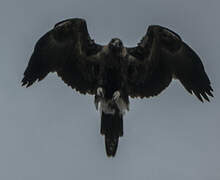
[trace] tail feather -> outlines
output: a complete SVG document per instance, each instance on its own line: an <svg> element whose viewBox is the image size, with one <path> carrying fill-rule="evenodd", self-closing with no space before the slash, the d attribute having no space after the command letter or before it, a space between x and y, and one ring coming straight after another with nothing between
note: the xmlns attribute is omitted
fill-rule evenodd
<svg viewBox="0 0 220 180"><path fill-rule="evenodd" d="M102 112L101 119L101 134L105 135L105 144L107 156L111 156L114 157L116 153L118 145L119 137L123 135L123 115L117 112L114 114L109 114Z"/></svg>
<svg viewBox="0 0 220 180"><path fill-rule="evenodd" d="M105 135L105 143L106 153L108 157L112 157L110 156L114 157L116 153L117 150L119 137L118 136L114 137L114 136Z"/></svg>

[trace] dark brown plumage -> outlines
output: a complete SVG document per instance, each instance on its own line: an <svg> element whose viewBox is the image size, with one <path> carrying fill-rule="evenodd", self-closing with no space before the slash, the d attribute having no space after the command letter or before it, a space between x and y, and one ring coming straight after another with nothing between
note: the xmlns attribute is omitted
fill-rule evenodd
<svg viewBox="0 0 220 180"><path fill-rule="evenodd" d="M124 47L122 41L117 38L112 39L107 45L103 46L96 43L90 38L85 21L86 20L76 18L65 20L56 24L53 29L40 38L35 47L27 67L24 73L24 77L22 81L22 85L28 87L36 81L40 81L46 77L48 73L55 72L65 83L81 93L95 95L95 104L97 109L101 110L101 134L105 135L106 152L108 156L115 156L118 145L118 138L123 135L123 116L125 111L129 110L129 97L142 97L140 98L155 96L161 93L170 83L173 78L178 78L187 91L196 95L199 100L203 102L205 100L209 101L209 96L213 97L211 84L200 59L196 53L174 32L166 28L157 25L149 26L146 34L141 41L136 47L130 48Z"/></svg>

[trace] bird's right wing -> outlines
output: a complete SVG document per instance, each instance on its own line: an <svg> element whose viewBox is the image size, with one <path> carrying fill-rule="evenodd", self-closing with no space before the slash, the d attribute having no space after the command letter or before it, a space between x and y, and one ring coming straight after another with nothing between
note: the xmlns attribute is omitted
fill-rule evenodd
<svg viewBox="0 0 220 180"><path fill-rule="evenodd" d="M60 76L65 83L75 89L81 93L87 93L94 94L98 79L98 74L101 61L99 54L103 47L97 44L90 38L85 20L76 18L74 19L69 19L56 24L54 28L41 37L35 46L34 51L31 57L27 67L24 73L24 77L21 83L27 87L33 84L36 80L40 81L40 80L44 79L49 72L57 72L58 76Z"/></svg>

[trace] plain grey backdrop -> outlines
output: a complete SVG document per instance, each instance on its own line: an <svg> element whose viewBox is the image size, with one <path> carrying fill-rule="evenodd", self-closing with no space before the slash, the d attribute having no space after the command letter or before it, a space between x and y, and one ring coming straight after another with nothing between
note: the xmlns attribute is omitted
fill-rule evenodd
<svg viewBox="0 0 220 180"><path fill-rule="evenodd" d="M94 180L131 180L136 179L159 180L220 180L220 175L220 104L219 97L220 83L219 79L220 73L220 63L219 59L220 45L220 24L219 1L194 0L89 0L4 0L0 2L0 90L0 180L70 180L74 179L81 180L89 179ZM99 135L100 129L100 118L93 105L93 97L81 95L65 85L55 74L51 74L44 80L27 89L21 87L20 82L36 41L56 23L69 17L81 17L86 19L90 35L95 39L97 43L104 44L114 37L120 37L126 46L135 46L144 34L149 24L159 24L170 28L179 34L200 56L212 83L215 97L211 99L211 103L201 103L193 96L187 93L178 81L173 81L165 91L156 98L131 100L130 112L125 116L124 125L124 136L120 141L116 158L107 158L105 153L103 137Z"/></svg>

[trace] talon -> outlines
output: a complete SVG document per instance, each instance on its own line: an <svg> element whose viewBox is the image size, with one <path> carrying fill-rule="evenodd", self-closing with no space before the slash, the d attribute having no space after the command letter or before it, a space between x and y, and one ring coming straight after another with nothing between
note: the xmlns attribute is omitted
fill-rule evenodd
<svg viewBox="0 0 220 180"><path fill-rule="evenodd" d="M94 104L97 111L98 111L99 107L99 98L96 96L95 95Z"/></svg>
<svg viewBox="0 0 220 180"><path fill-rule="evenodd" d="M99 103L96 103L95 101L95 107L98 112L99 107Z"/></svg>
<svg viewBox="0 0 220 180"><path fill-rule="evenodd" d="M104 97L104 92L102 87L98 87L97 90L97 95L101 97Z"/></svg>
<svg viewBox="0 0 220 180"><path fill-rule="evenodd" d="M118 100L120 96L120 92L119 91L115 91L113 95L113 100L116 101Z"/></svg>
<svg viewBox="0 0 220 180"><path fill-rule="evenodd" d="M94 101L95 108L98 112L99 103L98 98L96 95Z"/></svg>

